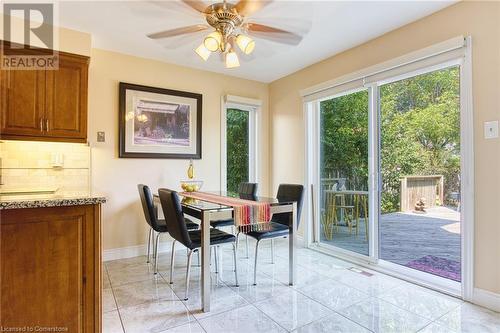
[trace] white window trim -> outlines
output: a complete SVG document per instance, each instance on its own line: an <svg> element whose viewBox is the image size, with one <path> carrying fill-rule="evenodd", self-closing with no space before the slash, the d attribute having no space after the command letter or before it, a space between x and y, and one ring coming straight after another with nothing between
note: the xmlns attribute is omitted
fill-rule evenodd
<svg viewBox="0 0 500 333"><path fill-rule="evenodd" d="M360 70L340 77L335 79L324 82L302 90L300 90L300 94L305 100L309 99L311 95L321 93L326 90L339 88L343 85L349 85L354 81L358 81L380 73L398 68L402 68L406 65L427 59L467 46L467 40L471 37L458 36L442 42L404 55Z"/></svg>
<svg viewBox="0 0 500 333"><path fill-rule="evenodd" d="M227 148L226 144L227 138L227 108L233 108L249 112L249 182L253 182L258 183L258 167L259 165L258 150L260 139L258 132L259 113L262 106L262 101L255 99L231 95L226 95L221 98L221 115L220 119L221 127L221 166L220 185L221 191L227 191Z"/></svg>
<svg viewBox="0 0 500 333"><path fill-rule="evenodd" d="M378 86L384 83L392 82L413 76L456 65L460 65L461 141L461 170L462 180L461 184L462 208L461 220L462 232L461 236L462 276L461 290L457 290L451 282L446 285L439 285L438 280L431 276L426 282L419 273L402 276L387 263L379 264L376 259L377 255L376 242L377 232L373 232L377 227L378 218L374 217L370 219L370 230L374 236L370 243L370 249L371 257L359 255L336 249L332 252L331 247L314 243L318 238L320 230L313 228L312 221L318 221L319 215L319 201L317 197L312 208L310 200L306 200L306 216L311 216L311 223L306 224L306 246L312 246L330 253L383 272L399 276L413 282L419 281L429 287L453 294L460 293L464 300L473 300L474 282L474 153L472 75L472 40L470 36L465 38L460 36L432 46L356 72L300 91L304 103L303 110L306 121L305 129L306 155L306 169L305 173L306 185L309 189L319 184L318 139L311 137L310 133L318 133L318 115L310 113L317 113L317 101L327 99L328 91L333 92L328 99L354 92L353 81L364 80L369 76L381 73L386 70L402 69L399 74L387 79L362 85L369 90L369 127L372 131L377 130L374 109L378 109ZM373 199L370 200L370 211L375 212L373 205L377 202L379 180L375 172L377 166L378 146L373 142L369 147L369 182L371 186L370 193ZM463 48L461 59L450 59L438 64L433 64L427 67L408 71L404 66L422 60L427 60L435 56L441 56L447 52L454 51ZM310 192L318 193L317 188ZM374 140L371 134L369 140Z"/></svg>

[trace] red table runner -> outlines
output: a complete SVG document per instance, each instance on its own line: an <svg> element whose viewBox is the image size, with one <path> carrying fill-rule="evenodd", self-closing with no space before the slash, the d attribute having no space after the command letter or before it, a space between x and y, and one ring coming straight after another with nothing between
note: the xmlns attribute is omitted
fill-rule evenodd
<svg viewBox="0 0 500 333"><path fill-rule="evenodd" d="M182 192L180 195L191 198L227 206L231 206L234 210L234 222L241 232L259 231L266 230L269 226L269 222L271 218L270 209L270 204L268 203L223 196L205 192Z"/></svg>

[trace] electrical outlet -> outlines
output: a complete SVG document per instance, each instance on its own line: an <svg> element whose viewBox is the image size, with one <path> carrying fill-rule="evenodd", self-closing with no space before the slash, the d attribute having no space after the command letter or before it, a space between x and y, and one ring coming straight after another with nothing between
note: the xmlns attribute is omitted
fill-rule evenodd
<svg viewBox="0 0 500 333"><path fill-rule="evenodd" d="M101 131L97 132L97 142L105 142L105 133L104 131Z"/></svg>
<svg viewBox="0 0 500 333"><path fill-rule="evenodd" d="M485 139L491 139L498 138L499 134L498 121L490 121L484 123L484 135Z"/></svg>

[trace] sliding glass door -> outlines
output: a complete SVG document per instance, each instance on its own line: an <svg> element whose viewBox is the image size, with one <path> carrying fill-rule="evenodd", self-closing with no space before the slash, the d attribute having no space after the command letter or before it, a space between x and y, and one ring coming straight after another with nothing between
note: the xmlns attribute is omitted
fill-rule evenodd
<svg viewBox="0 0 500 333"><path fill-rule="evenodd" d="M369 255L368 241L369 237L368 228L368 90L361 90L326 99L319 102L320 124L320 162L319 167L320 171L320 242L363 255Z"/></svg>
<svg viewBox="0 0 500 333"><path fill-rule="evenodd" d="M308 178L313 189L312 196L314 223L312 241L319 247L364 263L370 263L423 282L436 285L454 293L458 290L469 265L462 260L464 205L466 192L462 184L469 175L465 170L464 156L472 156L470 143L463 140L465 126L472 127L462 119L464 104L462 79L462 57L440 63L427 60L420 66L412 65L407 71L396 69L348 82L318 93L306 103L308 138ZM465 155L463 147L470 153Z"/></svg>
<svg viewBox="0 0 500 333"><path fill-rule="evenodd" d="M460 88L459 67L455 66L380 85L380 166L381 188L379 224L379 258L395 264L455 281L461 281L460 177L461 172L460 135Z"/></svg>

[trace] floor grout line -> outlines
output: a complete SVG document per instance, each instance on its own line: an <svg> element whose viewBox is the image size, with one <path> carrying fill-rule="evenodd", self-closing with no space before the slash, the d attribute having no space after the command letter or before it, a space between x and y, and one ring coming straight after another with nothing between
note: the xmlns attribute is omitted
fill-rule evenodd
<svg viewBox="0 0 500 333"><path fill-rule="evenodd" d="M288 330L269 316L263 311L254 304L259 302L255 302L250 304L252 306L273 322L283 329L284 330L288 332L292 332Z"/></svg>
<svg viewBox="0 0 500 333"><path fill-rule="evenodd" d="M113 298L115 302L116 310L119 318L123 333L125 333L125 327L122 318L120 310L119 312L118 304L116 300L115 294L112 283L111 284L111 279L110 279L108 270L107 265L104 265L104 269L106 270L106 274L110 284L110 288L112 293Z"/></svg>

